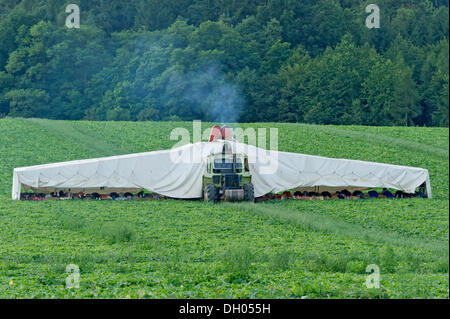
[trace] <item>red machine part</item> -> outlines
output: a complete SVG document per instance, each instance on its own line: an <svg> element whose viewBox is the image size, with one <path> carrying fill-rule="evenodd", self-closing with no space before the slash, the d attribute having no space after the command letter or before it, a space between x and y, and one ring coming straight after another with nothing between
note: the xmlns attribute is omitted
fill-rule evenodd
<svg viewBox="0 0 450 319"><path fill-rule="evenodd" d="M229 140L233 140L232 136L231 129L229 126L225 125L220 128L218 125L216 125L212 127L210 136L209 141L210 142L212 142L220 139Z"/></svg>
<svg viewBox="0 0 450 319"><path fill-rule="evenodd" d="M222 139L222 135L221 128L217 125L216 125L212 127L210 136L209 141L210 142L212 142L219 139Z"/></svg>
<svg viewBox="0 0 450 319"><path fill-rule="evenodd" d="M225 140L232 140L231 128L229 126L225 125L223 127L222 125L221 132L222 138Z"/></svg>

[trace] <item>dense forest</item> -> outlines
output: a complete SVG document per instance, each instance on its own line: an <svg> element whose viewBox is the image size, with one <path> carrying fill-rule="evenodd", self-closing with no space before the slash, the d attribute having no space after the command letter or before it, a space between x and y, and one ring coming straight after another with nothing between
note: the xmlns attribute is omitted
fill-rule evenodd
<svg viewBox="0 0 450 319"><path fill-rule="evenodd" d="M448 0L193 0L0 0L0 116L98 120L204 120L226 122L297 122L330 124L449 126L449 23ZM66 7L70 2L80 6L80 28L67 28L66 23ZM366 5L376 3L380 9L380 28L369 29L366 25Z"/></svg>

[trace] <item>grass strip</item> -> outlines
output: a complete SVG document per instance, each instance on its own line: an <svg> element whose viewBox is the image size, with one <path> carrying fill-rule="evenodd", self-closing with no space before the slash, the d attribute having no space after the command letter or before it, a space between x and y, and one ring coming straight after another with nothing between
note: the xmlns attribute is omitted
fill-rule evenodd
<svg viewBox="0 0 450 319"><path fill-rule="evenodd" d="M92 132L88 132L88 128L81 131L74 126L71 121L64 121L40 119L31 118L27 120L42 127L51 134L55 135L62 136L72 143L75 143L87 150L94 156L100 157L124 154L128 152L120 147L107 142Z"/></svg>
<svg viewBox="0 0 450 319"><path fill-rule="evenodd" d="M281 208L271 205L250 203L246 202L237 203L223 202L220 205L262 216L287 222L301 228L303 230L321 232L369 241L394 245L428 250L434 253L448 256L449 248L449 241L427 240L420 238L406 237L394 232L389 232L382 230L366 228L360 225L350 223L317 213L305 212L300 212L294 209L285 207Z"/></svg>

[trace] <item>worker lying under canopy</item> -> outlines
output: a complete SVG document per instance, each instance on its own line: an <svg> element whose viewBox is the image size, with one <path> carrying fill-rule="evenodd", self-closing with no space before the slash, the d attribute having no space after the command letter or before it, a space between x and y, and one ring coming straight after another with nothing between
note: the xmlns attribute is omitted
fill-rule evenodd
<svg viewBox="0 0 450 319"><path fill-rule="evenodd" d="M275 193L288 190L306 190L313 189L320 191L345 189L352 190L361 190L373 188L388 188L402 191L406 193L413 193L420 186L425 185L428 199L432 196L428 169L354 160L337 159L286 152L268 151L239 142L216 139L210 142L201 142L167 150L49 164L18 168L14 168L12 199L20 199L21 189L48 193L62 190L66 192L95 192L106 194L113 192L134 192L143 189L169 197L187 199L201 198L205 191L203 178L207 170L208 158L213 154L219 154L224 151L224 145L231 145L233 154L239 154L245 156L245 165L250 174L255 198L271 192Z"/></svg>

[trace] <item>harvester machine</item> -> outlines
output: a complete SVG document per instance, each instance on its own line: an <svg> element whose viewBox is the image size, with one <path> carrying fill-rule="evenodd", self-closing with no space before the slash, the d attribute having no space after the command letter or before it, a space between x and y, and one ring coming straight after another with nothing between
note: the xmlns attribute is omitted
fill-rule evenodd
<svg viewBox="0 0 450 319"><path fill-rule="evenodd" d="M228 126L219 127L215 125L212 129L209 142L223 141L222 151L220 153L212 154L207 158L207 167L206 172L203 176L203 197L205 201L217 202L221 200L232 201L254 201L254 188L251 179L248 163L248 157L244 154L234 152L232 145L233 141L231 130Z"/></svg>

